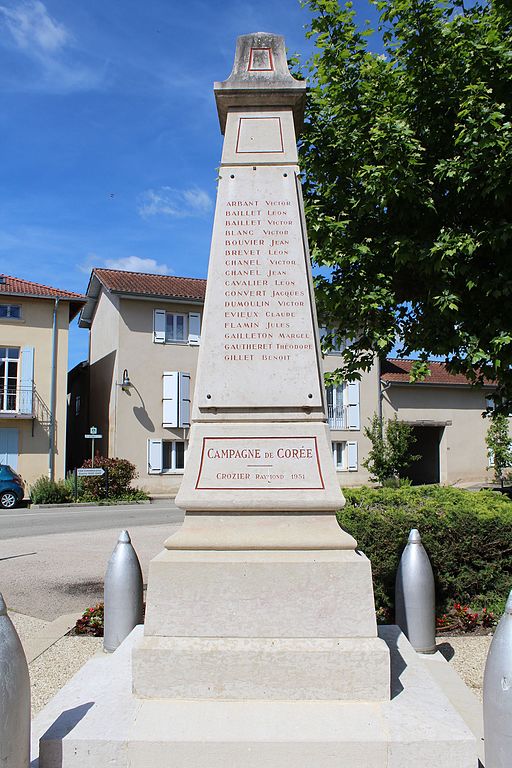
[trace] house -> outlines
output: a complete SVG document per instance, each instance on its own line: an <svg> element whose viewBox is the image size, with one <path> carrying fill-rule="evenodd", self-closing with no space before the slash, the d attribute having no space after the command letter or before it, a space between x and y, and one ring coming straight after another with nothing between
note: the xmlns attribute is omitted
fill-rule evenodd
<svg viewBox="0 0 512 768"><path fill-rule="evenodd" d="M413 482L450 484L487 482L492 478L487 471L488 459L485 437L490 422L481 416L492 403L489 398L493 390L492 382L481 388L472 387L462 374L450 374L441 362L429 362L429 375L422 381L410 382L410 374L413 361L388 359L381 367L382 410L384 418L393 418L396 414L399 419L411 425L416 442L413 447L413 453L422 457L410 467L409 476Z"/></svg>
<svg viewBox="0 0 512 768"><path fill-rule="evenodd" d="M190 400L194 385L206 280L145 274L96 268L91 275L87 291L87 302L80 315L79 326L90 329L89 364L89 426L96 426L102 437L96 444L102 455L126 458L134 463L139 473L138 483L153 493L167 493L177 491L184 468L190 420Z"/></svg>
<svg viewBox="0 0 512 768"><path fill-rule="evenodd" d="M126 458L135 464L139 473L138 483L152 494L173 493L178 489L186 460L191 398L194 389L206 280L103 269L93 269L87 291L87 302L81 312L79 325L90 330L89 365L80 369L89 379L90 394L88 406L83 402L85 389L75 377L70 410L88 407L89 427L94 425L102 436L97 445L103 455ZM332 437L333 460L342 485L358 485L369 481L369 475L362 465L372 445L363 430L374 414L381 411L385 419L395 416L412 424L417 442L413 452L423 455L414 470L414 482L478 482L486 480L487 457L484 438L487 425L481 415L486 406L486 397L493 388L475 390L461 376L452 376L438 363L431 364L429 377L422 383L409 382L410 361L389 360L381 365L377 363L357 381L329 388L326 393L327 414ZM324 356L324 371L333 371L340 365L340 353L335 351ZM72 439L77 444L83 433L83 426ZM82 445L82 456L91 447Z"/></svg>
<svg viewBox="0 0 512 768"><path fill-rule="evenodd" d="M68 330L70 321L76 316L85 302L85 296L10 276L0 274L0 463L8 464L21 474L28 486L37 478L43 475L58 479L64 477L65 469L67 366L68 360Z"/></svg>

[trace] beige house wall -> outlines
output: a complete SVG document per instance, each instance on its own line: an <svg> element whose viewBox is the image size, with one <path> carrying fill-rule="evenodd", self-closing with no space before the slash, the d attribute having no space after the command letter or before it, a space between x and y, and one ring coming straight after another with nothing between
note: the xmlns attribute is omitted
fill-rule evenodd
<svg viewBox="0 0 512 768"><path fill-rule="evenodd" d="M118 379L118 358L120 315L119 300L116 296L102 290L99 297L93 321L93 329L90 335L89 355L90 369L90 400L89 407L90 421L89 428L96 425L99 434L103 436L100 441L95 441L95 450L99 451L101 455L114 456L112 449L115 444L116 428L116 398L115 383Z"/></svg>
<svg viewBox="0 0 512 768"><path fill-rule="evenodd" d="M331 430L332 441L357 441L358 463L358 469L354 471L350 470L338 471L338 479L343 487L359 486L370 482L368 471L362 466L362 462L366 457L371 446L369 439L364 435L364 427L368 425L373 415L378 412L379 382L379 368L376 363L369 371L361 373L360 388L360 430ZM341 362L341 356L334 354L324 355L323 362L324 372L331 372L337 369Z"/></svg>
<svg viewBox="0 0 512 768"><path fill-rule="evenodd" d="M120 297L103 290L99 297L91 331L90 354L90 402L91 426L97 426L103 437L97 447L103 455L126 458L134 463L139 473L137 484L153 494L172 494L178 489L182 475L181 470L168 471L161 474L150 474L148 468L148 439L170 441L188 441L188 429L163 428L163 387L162 376L165 371L183 371L191 374L191 397L194 391L198 346L181 343L154 343L153 316L155 308L178 313L201 312L202 308L199 303L180 303L168 300ZM468 482L485 482L488 478L485 439L488 423L480 414L485 408L485 392L463 387L406 384L389 386L383 396L383 418L392 418L396 412L401 420L416 423L444 424L440 445L440 478L442 483ZM357 443L357 469L338 471L340 485L347 487L370 483L369 473L361 466L372 445L363 430L379 410L380 370L377 362L369 371L362 374L360 384L359 429L331 430L332 442ZM323 358L324 371L334 371L340 364L340 355L330 354ZM119 386L126 369L132 385L127 392Z"/></svg>
<svg viewBox="0 0 512 768"><path fill-rule="evenodd" d="M487 472L488 461L485 437L490 422L481 415L485 411L487 391L461 386L448 386L423 384L413 385L409 384L397 385L393 384L384 394L383 407L384 418L393 418L396 413L400 420L421 426L427 426L437 424L444 426L440 442L440 479L443 484L483 482L493 479L491 473Z"/></svg>
<svg viewBox="0 0 512 768"><path fill-rule="evenodd" d="M26 482L26 490L40 475L48 476L49 462L49 419L52 361L52 337L54 301L49 299L36 299L6 296L5 302L22 305L22 316L20 320L0 319L0 347L34 347L35 420L23 416L14 418L9 415L0 413L0 429L18 429L18 471ZM55 476L58 480L64 477L65 469L66 411L68 347L69 301L59 300L57 321L56 425L55 446Z"/></svg>
<svg viewBox="0 0 512 768"><path fill-rule="evenodd" d="M101 451L112 457L127 458L136 465L139 475L136 483L151 493L175 493L179 487L183 472L175 471L152 475L148 471L148 439L175 440L188 440L188 430L164 428L162 399L163 391L163 373L167 371L183 371L191 374L191 393L194 387L198 348L187 343L154 343L153 338L153 314L155 309L186 314L192 311L202 313L202 306L191 304L170 303L165 301L120 298L101 292L91 334L91 418L104 436L108 436L108 443L101 442ZM133 386L126 392L119 385L126 368ZM103 336L100 342L96 338L98 334Z"/></svg>

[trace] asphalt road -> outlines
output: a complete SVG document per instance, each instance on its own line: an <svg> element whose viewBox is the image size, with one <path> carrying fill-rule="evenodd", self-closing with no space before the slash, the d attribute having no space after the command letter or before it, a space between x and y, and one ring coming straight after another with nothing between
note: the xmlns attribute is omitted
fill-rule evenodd
<svg viewBox="0 0 512 768"><path fill-rule="evenodd" d="M128 529L143 570L144 582L147 583L149 561L163 549L165 539L180 527L184 514L170 501L147 505L71 509L17 510L0 514L0 590L10 610L50 621L63 614L75 612L79 615L88 607L103 599L103 582L107 564L121 529Z"/></svg>
<svg viewBox="0 0 512 768"><path fill-rule="evenodd" d="M139 526L182 523L184 513L176 507L172 500L159 500L151 504L104 506L48 508L44 509L20 508L9 510L0 510L0 540L29 536L82 531L127 528Z"/></svg>

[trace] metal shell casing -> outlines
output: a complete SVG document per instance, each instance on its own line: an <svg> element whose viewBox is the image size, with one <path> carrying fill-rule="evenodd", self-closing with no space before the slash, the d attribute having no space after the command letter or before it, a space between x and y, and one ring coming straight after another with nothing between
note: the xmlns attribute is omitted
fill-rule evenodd
<svg viewBox="0 0 512 768"><path fill-rule="evenodd" d="M395 590L395 600L396 622L402 630L415 650L421 653L434 653L436 649L435 638L435 588L433 572L429 558L422 544L418 529L412 529L409 535L408 542L402 554L396 577Z"/></svg>
<svg viewBox="0 0 512 768"><path fill-rule="evenodd" d="M488 653L484 675L483 698L485 752L485 768L508 768L512 763L512 590L506 604L504 613L497 627Z"/></svg>
<svg viewBox="0 0 512 768"><path fill-rule="evenodd" d="M6 605L0 593L0 765L4 768L28 768L30 761L30 726L31 720L30 683L27 660L17 632L7 613Z"/></svg>
<svg viewBox="0 0 512 768"><path fill-rule="evenodd" d="M143 622L143 580L141 568L137 555L132 545L128 531L124 530L120 533L118 541L109 561L105 577L104 590L104 650L113 653L134 627Z"/></svg>

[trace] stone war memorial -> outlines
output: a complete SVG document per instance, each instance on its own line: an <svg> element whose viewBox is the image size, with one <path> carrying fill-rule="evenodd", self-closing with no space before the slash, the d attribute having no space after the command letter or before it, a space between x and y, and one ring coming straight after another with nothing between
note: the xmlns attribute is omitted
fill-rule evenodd
<svg viewBox="0 0 512 768"><path fill-rule="evenodd" d="M176 503L186 511L184 524L150 564L145 624L136 628L112 656L92 659L34 721L34 741L40 736L39 768L125 767L138 768L399 768L477 768L475 740L398 628L376 626L370 563L353 538L338 526L335 513L344 502L335 474L326 419L316 315L297 160L296 135L300 131L307 86L289 74L283 37L259 32L238 38L233 71L226 81L214 84L223 145L187 465Z"/></svg>

